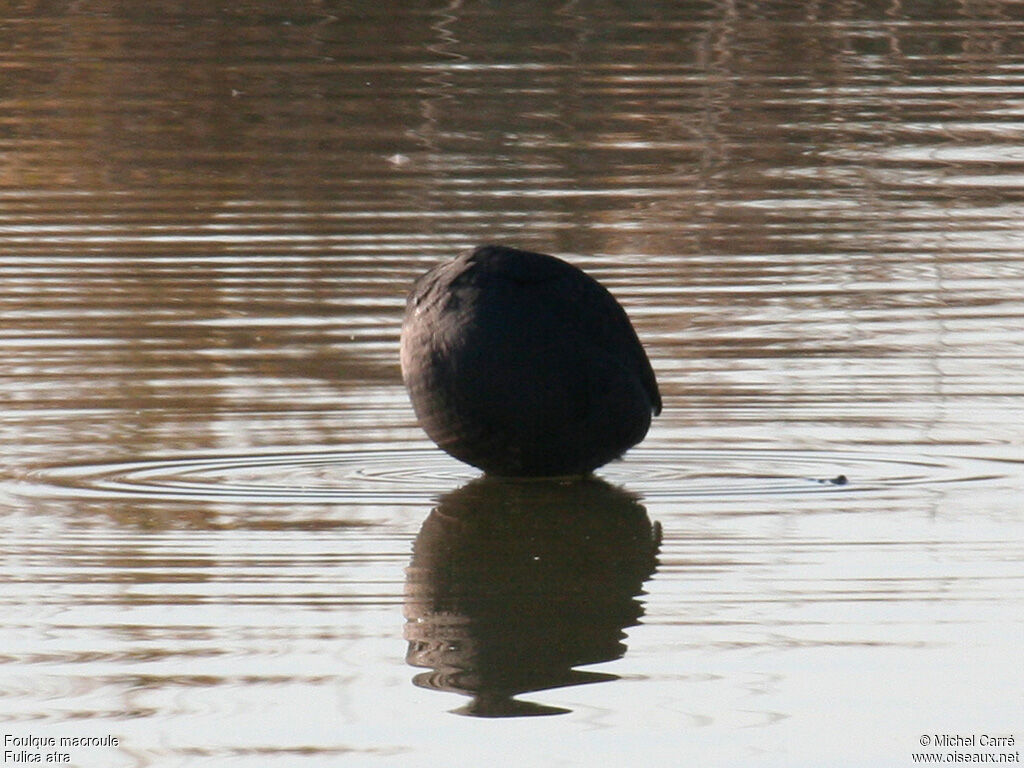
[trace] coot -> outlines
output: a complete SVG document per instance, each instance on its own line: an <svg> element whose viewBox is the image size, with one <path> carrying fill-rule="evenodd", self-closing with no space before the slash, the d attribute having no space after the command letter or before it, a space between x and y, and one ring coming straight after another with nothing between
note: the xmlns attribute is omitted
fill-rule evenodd
<svg viewBox="0 0 1024 768"><path fill-rule="evenodd" d="M461 460L497 476L552 476L585 474L618 457L646 436L652 416L661 412L661 399L651 365L624 310L604 287L576 267L553 256L487 244L431 269L417 280L408 298L401 340L402 375L420 424L437 446Z"/></svg>

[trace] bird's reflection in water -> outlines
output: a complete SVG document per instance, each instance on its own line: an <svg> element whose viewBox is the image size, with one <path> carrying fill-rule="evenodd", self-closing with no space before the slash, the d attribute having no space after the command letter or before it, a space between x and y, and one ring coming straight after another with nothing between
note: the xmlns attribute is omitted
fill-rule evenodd
<svg viewBox="0 0 1024 768"><path fill-rule="evenodd" d="M644 581L654 573L661 532L634 495L593 477L571 482L501 480L482 477L444 496L424 523L416 539L407 575L405 607L409 665L433 669L415 676L414 683L422 687L465 694L472 700L454 712L481 717L501 717L565 713L570 711L515 699L521 693L615 679L615 675L579 670L575 667L618 659L625 653L624 628L637 624L643 610L639 599Z"/></svg>

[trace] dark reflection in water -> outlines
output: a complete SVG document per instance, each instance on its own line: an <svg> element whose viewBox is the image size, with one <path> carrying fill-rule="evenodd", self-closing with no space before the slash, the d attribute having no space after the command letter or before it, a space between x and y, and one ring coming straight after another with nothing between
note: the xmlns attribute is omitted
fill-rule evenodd
<svg viewBox="0 0 1024 768"><path fill-rule="evenodd" d="M578 666L614 660L625 654L624 629L637 623L644 610L637 596L656 568L660 529L634 495L596 478L571 483L521 482L480 478L446 495L425 521L415 541L406 584L406 637L409 642L407 660L412 666L432 668L413 679L418 686L466 694L473 699L456 713L485 717L559 714L569 710L514 699L520 693L615 679L615 675L579 670Z"/></svg>

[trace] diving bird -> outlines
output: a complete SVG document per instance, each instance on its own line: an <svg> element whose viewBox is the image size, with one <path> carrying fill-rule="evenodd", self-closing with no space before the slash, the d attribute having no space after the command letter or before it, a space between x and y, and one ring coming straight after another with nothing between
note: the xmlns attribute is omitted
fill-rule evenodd
<svg viewBox="0 0 1024 768"><path fill-rule="evenodd" d="M415 282L407 301L401 337L402 375L419 423L432 440L449 454L492 475L512 477L582 475L619 457L646 436L653 416L661 412L662 403L652 366L623 308L603 286L578 268L556 257L497 245L484 245L429 270Z"/></svg>

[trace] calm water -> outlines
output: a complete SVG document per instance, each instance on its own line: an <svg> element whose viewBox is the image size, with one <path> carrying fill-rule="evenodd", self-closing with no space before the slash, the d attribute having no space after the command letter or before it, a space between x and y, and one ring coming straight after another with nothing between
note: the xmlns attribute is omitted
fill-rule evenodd
<svg viewBox="0 0 1024 768"><path fill-rule="evenodd" d="M5 738L117 737L118 744L26 749L30 755L65 752L74 766L598 765L911 766L924 734L1014 735L1018 751L1024 736L1024 502L1024 8L1013 2L736 2L511 4L253 3L13 3L0 12L0 616L0 720ZM643 445L581 485L511 484L488 481L433 448L416 425L400 381L396 347L406 288L427 266L487 240L565 256L605 282L628 309L656 369L666 406Z"/></svg>

